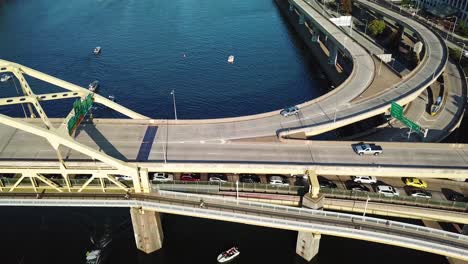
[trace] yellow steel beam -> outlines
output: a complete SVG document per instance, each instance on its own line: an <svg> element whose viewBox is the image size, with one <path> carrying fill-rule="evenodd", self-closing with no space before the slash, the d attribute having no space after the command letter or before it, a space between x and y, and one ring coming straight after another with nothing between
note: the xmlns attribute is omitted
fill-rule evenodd
<svg viewBox="0 0 468 264"><path fill-rule="evenodd" d="M0 60L0 69L6 68L1 71L8 71L13 72L15 71L20 72L35 78L57 86L73 92L81 92L86 95L92 92L77 85L71 83L27 67L19 64L3 60ZM149 118L125 107L118 104L102 96L95 94L94 97L94 101L104 105L133 119L149 119Z"/></svg>

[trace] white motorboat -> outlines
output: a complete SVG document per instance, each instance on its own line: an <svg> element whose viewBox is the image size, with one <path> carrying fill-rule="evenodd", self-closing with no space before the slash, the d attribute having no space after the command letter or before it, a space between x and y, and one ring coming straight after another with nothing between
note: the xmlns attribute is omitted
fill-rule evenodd
<svg viewBox="0 0 468 264"><path fill-rule="evenodd" d="M94 249L96 250L88 251L86 254L86 264L97 264L101 263L102 259L102 250L98 249Z"/></svg>
<svg viewBox="0 0 468 264"><path fill-rule="evenodd" d="M99 81L96 80L94 81L88 85L88 90L92 92L95 92L99 86Z"/></svg>
<svg viewBox="0 0 468 264"><path fill-rule="evenodd" d="M227 58L229 59L227 60L229 64L230 62L230 64L234 63L234 57L235 56L231 55Z"/></svg>
<svg viewBox="0 0 468 264"><path fill-rule="evenodd" d="M233 247L219 254L217 259L218 263L225 263L232 260L237 257L239 256L240 252L237 247Z"/></svg>
<svg viewBox="0 0 468 264"><path fill-rule="evenodd" d="M7 74L3 74L0 79L1 82L5 82L11 79L11 75Z"/></svg>
<svg viewBox="0 0 468 264"><path fill-rule="evenodd" d="M101 50L101 48L102 47L99 46L95 47L95 48L93 52L96 56L97 55L100 54Z"/></svg>
<svg viewBox="0 0 468 264"><path fill-rule="evenodd" d="M109 95L108 98L110 100L114 102L115 102L115 96L113 95Z"/></svg>

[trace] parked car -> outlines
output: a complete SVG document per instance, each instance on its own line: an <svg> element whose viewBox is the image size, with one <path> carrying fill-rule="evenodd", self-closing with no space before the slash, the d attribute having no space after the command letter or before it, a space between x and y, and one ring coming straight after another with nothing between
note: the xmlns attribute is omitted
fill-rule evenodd
<svg viewBox="0 0 468 264"><path fill-rule="evenodd" d="M14 178L15 174L11 173L1 173L0 175L0 179L3 178Z"/></svg>
<svg viewBox="0 0 468 264"><path fill-rule="evenodd" d="M273 176L269 176L269 184L276 185L289 186L289 182L288 182L286 177L279 175L271 175Z"/></svg>
<svg viewBox="0 0 468 264"><path fill-rule="evenodd" d="M210 173L212 174L208 174L208 178L210 182L227 182L227 178L225 174L215 173Z"/></svg>
<svg viewBox="0 0 468 264"><path fill-rule="evenodd" d="M116 175L115 178L120 181L131 181L132 179L132 177L131 176L123 175Z"/></svg>
<svg viewBox="0 0 468 264"><path fill-rule="evenodd" d="M404 178L404 183L408 186L410 186L420 188L427 188L427 183L424 181L417 178L411 177L407 177L409 178Z"/></svg>
<svg viewBox="0 0 468 264"><path fill-rule="evenodd" d="M240 174L239 181L245 183L260 183L260 179L257 175L251 174Z"/></svg>
<svg viewBox="0 0 468 264"><path fill-rule="evenodd" d="M317 176L318 181L320 186L320 188L335 188L338 186L335 183L322 176Z"/></svg>
<svg viewBox="0 0 468 264"><path fill-rule="evenodd" d="M463 194L458 192L451 189L446 188L442 188L441 190L443 194L446 198L448 200L452 201L461 202L465 201L465 198Z"/></svg>
<svg viewBox="0 0 468 264"><path fill-rule="evenodd" d="M349 180L345 182L345 185L348 190L355 191L365 192L369 192L369 188L359 183L355 182L351 180Z"/></svg>
<svg viewBox="0 0 468 264"><path fill-rule="evenodd" d="M61 174L42 174L43 176L49 179L59 179L63 178Z"/></svg>
<svg viewBox="0 0 468 264"><path fill-rule="evenodd" d="M370 155L378 155L382 153L383 151L381 147L375 144L360 142L361 143L353 144L352 143L352 147L356 154L361 155L365 155L363 154Z"/></svg>
<svg viewBox="0 0 468 264"><path fill-rule="evenodd" d="M169 173L159 172L157 172L153 174L152 180L155 181L160 182L164 182L173 181L174 179L174 178L173 174Z"/></svg>
<svg viewBox="0 0 468 264"><path fill-rule="evenodd" d="M360 183L373 184L377 183L377 178L372 176L351 176L351 179L355 182Z"/></svg>
<svg viewBox="0 0 468 264"><path fill-rule="evenodd" d="M284 109L280 111L280 113L282 116L286 117L298 114L299 110L299 107L297 106L289 106L291 107L284 108Z"/></svg>
<svg viewBox="0 0 468 264"><path fill-rule="evenodd" d="M386 197L390 197L399 196L399 192L394 187L387 185L379 185L376 187L376 191L381 194L382 194Z"/></svg>
<svg viewBox="0 0 468 264"><path fill-rule="evenodd" d="M192 181L190 182L200 181L200 177L198 173L184 173L183 175L182 173L180 180L183 181Z"/></svg>
<svg viewBox="0 0 468 264"><path fill-rule="evenodd" d="M429 192L423 189L406 186L405 188L405 192L406 192L408 196L424 198L431 198L432 196L433 195Z"/></svg>
<svg viewBox="0 0 468 264"><path fill-rule="evenodd" d="M92 177L92 175L90 174L77 174L79 175L75 175L74 179L88 179Z"/></svg>

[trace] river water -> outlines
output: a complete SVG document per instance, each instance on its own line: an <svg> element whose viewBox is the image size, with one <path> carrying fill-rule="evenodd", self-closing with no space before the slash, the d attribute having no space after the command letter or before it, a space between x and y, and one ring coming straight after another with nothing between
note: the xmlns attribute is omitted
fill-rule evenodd
<svg viewBox="0 0 468 264"><path fill-rule="evenodd" d="M189 119L225 117L259 113L306 101L319 96L328 86L303 44L283 18L273 0L224 1L206 0L53 0L0 0L0 58L19 63L83 86L96 79L101 82L100 94L115 96L118 102L142 114L156 118L174 118L171 90L175 90L178 118ZM242 253L236 263L304 263L295 253L296 232L271 229L170 215L165 215L163 219L165 240L163 249L148 256L136 251L128 209L84 208L2 208L0 243L3 252L2 263L84 263L85 252L91 246L90 237L100 232L104 225L110 224L113 230L108 263L214 263L218 253L233 245L238 245ZM366 242L323 236L318 257L312 263L415 263L436 264L445 263L445 258L421 252ZM49 116L64 116L71 108L71 101L45 103L44 107ZM28 78L36 93L60 91L56 87ZM16 96L15 86L0 83L2 96ZM22 116L21 107L15 106L0 109L3 114ZM104 108L97 108L94 115L105 117L119 116ZM94 46L103 46L102 54L97 57L91 54ZM235 64L227 64L228 55L235 55Z"/></svg>

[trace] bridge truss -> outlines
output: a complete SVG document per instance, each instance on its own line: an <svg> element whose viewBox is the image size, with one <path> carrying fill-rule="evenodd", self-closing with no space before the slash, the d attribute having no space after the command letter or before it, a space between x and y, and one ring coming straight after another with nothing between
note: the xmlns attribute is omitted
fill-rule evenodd
<svg viewBox="0 0 468 264"><path fill-rule="evenodd" d="M89 188L91 182L98 179L102 191L107 191L106 180L115 185L113 189L119 189L125 191L132 189L136 192L149 192L148 170L118 159L76 141L73 136L73 132L69 134L68 123L76 113L74 108L57 127L53 125L41 105L43 101L77 98L84 100L87 96L91 96L94 103L101 104L126 116L133 119L149 119L149 118L127 108L99 95L79 86L13 62L0 60L0 73L11 73L14 77L8 81L19 84L22 95L0 99L0 106L21 104L26 115L25 105L28 109L29 117L35 119L40 118L42 122L37 125L22 119L14 118L0 113L0 123L32 134L46 139L56 152L59 163L59 168L53 172L61 174L64 184L60 185L34 170L26 169L21 169L21 177L8 189L0 182L0 191L13 191L18 188L23 181L29 180L34 191L38 191L38 181L59 192L74 191L81 192ZM78 188L73 188L70 175L77 170L71 169L63 158L60 149L61 145L86 155L91 159L100 161L110 168L104 169L97 167L91 167L87 170L79 170L79 174L89 174L93 175ZM36 95L24 76L29 76L64 89L64 92L41 94ZM116 175L124 175L132 177L133 186L129 187L116 179ZM17 174L18 170L6 169L0 169L0 172L13 172Z"/></svg>

